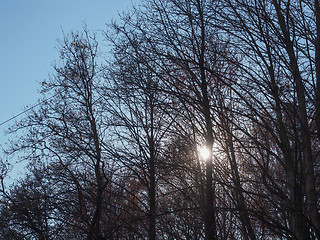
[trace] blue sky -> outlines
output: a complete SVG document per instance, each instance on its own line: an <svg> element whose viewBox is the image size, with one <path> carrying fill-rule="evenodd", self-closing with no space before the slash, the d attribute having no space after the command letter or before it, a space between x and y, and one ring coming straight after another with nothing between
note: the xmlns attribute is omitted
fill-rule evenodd
<svg viewBox="0 0 320 240"><path fill-rule="evenodd" d="M1 85L0 100L0 107L1 111L0 118L1 123L21 112L26 105L31 105L35 104L40 95L37 91L40 87L39 83L48 77L53 61L57 59L58 55L55 47L57 44L57 39L62 37L62 30L67 33L73 30L80 29L85 21L89 29L100 30L106 30L105 24L110 22L113 19L117 19L119 13L131 8L132 2L137 4L138 0L27 0L1 0L0 3L0 70L0 81ZM4 134L4 130L9 126L5 124L0 127L0 144L5 143L7 138Z"/></svg>

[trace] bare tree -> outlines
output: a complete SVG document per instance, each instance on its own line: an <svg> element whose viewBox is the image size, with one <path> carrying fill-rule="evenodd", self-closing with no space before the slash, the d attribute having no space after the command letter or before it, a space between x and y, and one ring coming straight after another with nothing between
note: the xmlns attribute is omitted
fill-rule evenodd
<svg viewBox="0 0 320 240"><path fill-rule="evenodd" d="M314 35L308 33L316 29L316 19L314 13L318 7L317 3L313 4L303 1L239 1L235 2L226 1L216 5L218 23L217 25L233 44L235 52L244 56L241 66L243 83L247 83L246 89L242 86L243 101L257 117L248 117L262 126L258 128L269 135L275 145L269 147L266 153L270 156L275 154L273 147L278 150L274 159L278 163L286 177L286 189L290 192L287 200L286 193L274 176L269 175L265 162L260 167L264 177L271 181L276 189L273 194L285 196L281 201L290 211L289 224L289 229L287 229L287 223L283 222L277 227L286 229L288 236L298 239L309 239L319 234L319 218L315 180L315 157L319 150L312 150L314 139L314 120L313 109L317 109L316 76L313 53L315 49L313 39L317 39ZM259 139L249 136L256 142L257 146L263 146ZM274 184L278 184L277 188Z"/></svg>
<svg viewBox="0 0 320 240"><path fill-rule="evenodd" d="M147 67L137 61L134 51L131 46L126 45L126 39L122 42L113 42L116 49L114 53L115 60L110 68L107 87L108 91L105 95L111 96L108 110L112 115L112 126L114 126L113 134L115 134L113 154L120 163L118 167L125 167L126 171L132 176L130 181L137 181L140 186L138 195L143 195L139 199L140 203L136 211L144 214L140 220L146 219L148 223L146 228L149 239L156 239L157 233L156 225L158 212L158 207L159 189L158 185L159 165L159 158L161 151L161 147L167 128L165 124L165 115L160 106L165 103L165 99L159 91L158 80L157 76ZM137 191L132 184L133 189L126 189L130 192ZM143 196L146 191L147 195ZM138 194L134 192L130 194Z"/></svg>
<svg viewBox="0 0 320 240"><path fill-rule="evenodd" d="M69 193L74 195L76 201L73 212L66 212L75 223L80 228L87 234L87 239L102 238L101 216L106 188L110 181L107 157L102 154L103 130L102 124L103 116L101 109L102 99L97 93L99 77L98 56L98 45L94 35L85 29L81 32L75 32L64 37L59 43L60 60L62 64L54 64L55 73L49 80L42 82L42 90L46 95L39 108L34 110L30 115L11 129L12 134L21 129L27 132L21 136L20 140L12 146L11 152L23 150L30 152L24 158L30 160L30 165L34 162L41 161L54 166L60 171L60 181L71 185ZM65 198L71 198L71 195L66 195Z"/></svg>

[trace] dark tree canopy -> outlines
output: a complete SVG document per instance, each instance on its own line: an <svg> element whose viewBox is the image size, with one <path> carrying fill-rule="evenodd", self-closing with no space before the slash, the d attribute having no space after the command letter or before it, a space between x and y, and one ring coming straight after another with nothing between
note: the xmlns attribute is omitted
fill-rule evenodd
<svg viewBox="0 0 320 240"><path fill-rule="evenodd" d="M319 1L291 0L215 0L144 0L127 14L121 14L121 20L108 25L103 37L111 46L111 52L105 52L102 44L97 41L96 35L85 28L65 36L58 44L60 59L54 66L55 73L42 83L43 100L19 122L11 127L9 133L20 137L6 151L5 160L16 153L28 163L25 177L8 186L5 181L11 166L1 159L0 224L0 239L85 239L92 240L115 239L204 239L208 240L229 239L288 239L303 240L320 239L320 171L320 10Z"/></svg>

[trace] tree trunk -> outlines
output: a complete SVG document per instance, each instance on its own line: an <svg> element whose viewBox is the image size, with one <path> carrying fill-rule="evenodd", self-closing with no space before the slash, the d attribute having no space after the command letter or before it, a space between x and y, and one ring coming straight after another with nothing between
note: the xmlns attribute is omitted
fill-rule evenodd
<svg viewBox="0 0 320 240"><path fill-rule="evenodd" d="M148 230L149 240L156 240L156 177L155 160L156 156L155 156L154 135L154 128L153 130L154 122L154 105L151 96L149 100L150 104L150 120L151 122L150 137L148 137L148 141L150 153L150 159L149 163L150 167L149 172L149 182L150 180L149 189L149 225Z"/></svg>
<svg viewBox="0 0 320 240"><path fill-rule="evenodd" d="M245 200L243 193L243 188L242 188L236 160L235 152L233 143L232 138L232 134L230 128L225 123L225 129L226 133L225 140L227 148L229 161L230 163L232 173L232 177L235 185L234 192L235 190L235 196L237 197L236 201L238 206L237 207L239 210L240 220L242 224L244 238L248 240L255 240L256 238L254 231L251 224Z"/></svg>
<svg viewBox="0 0 320 240"><path fill-rule="evenodd" d="M297 93L298 107L298 116L300 121L301 129L301 141L302 161L303 175L302 180L304 180L303 185L306 195L307 209L311 218L311 222L315 229L315 230L319 236L320 220L318 210L317 197L315 189L315 179L314 172L313 159L311 145L311 139L310 132L307 115L305 95L305 89L301 75L299 69L293 46L293 43L290 38L290 35L285 22L285 19L281 11L281 7L277 2L277 0L272 0L275 7L279 24L283 35L283 41L290 60L290 68L295 84L295 88ZM302 239L308 239L305 235Z"/></svg>
<svg viewBox="0 0 320 240"><path fill-rule="evenodd" d="M315 117L316 121L316 125L317 135L320 142L320 11L319 0L315 0L315 8L316 24L317 28L316 31L315 50L315 59L316 79L315 99L316 116Z"/></svg>

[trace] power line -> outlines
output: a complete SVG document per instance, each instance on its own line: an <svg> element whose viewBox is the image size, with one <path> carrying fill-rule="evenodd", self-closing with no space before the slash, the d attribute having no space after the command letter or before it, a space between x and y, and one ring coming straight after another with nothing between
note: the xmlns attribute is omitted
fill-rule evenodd
<svg viewBox="0 0 320 240"><path fill-rule="evenodd" d="M56 96L59 93L57 93L52 96L48 98L41 101L35 105L30 107L16 115L8 119L1 123L0 122L0 126L1 126L9 122L18 117L31 110L40 105L46 101L47 101Z"/></svg>

